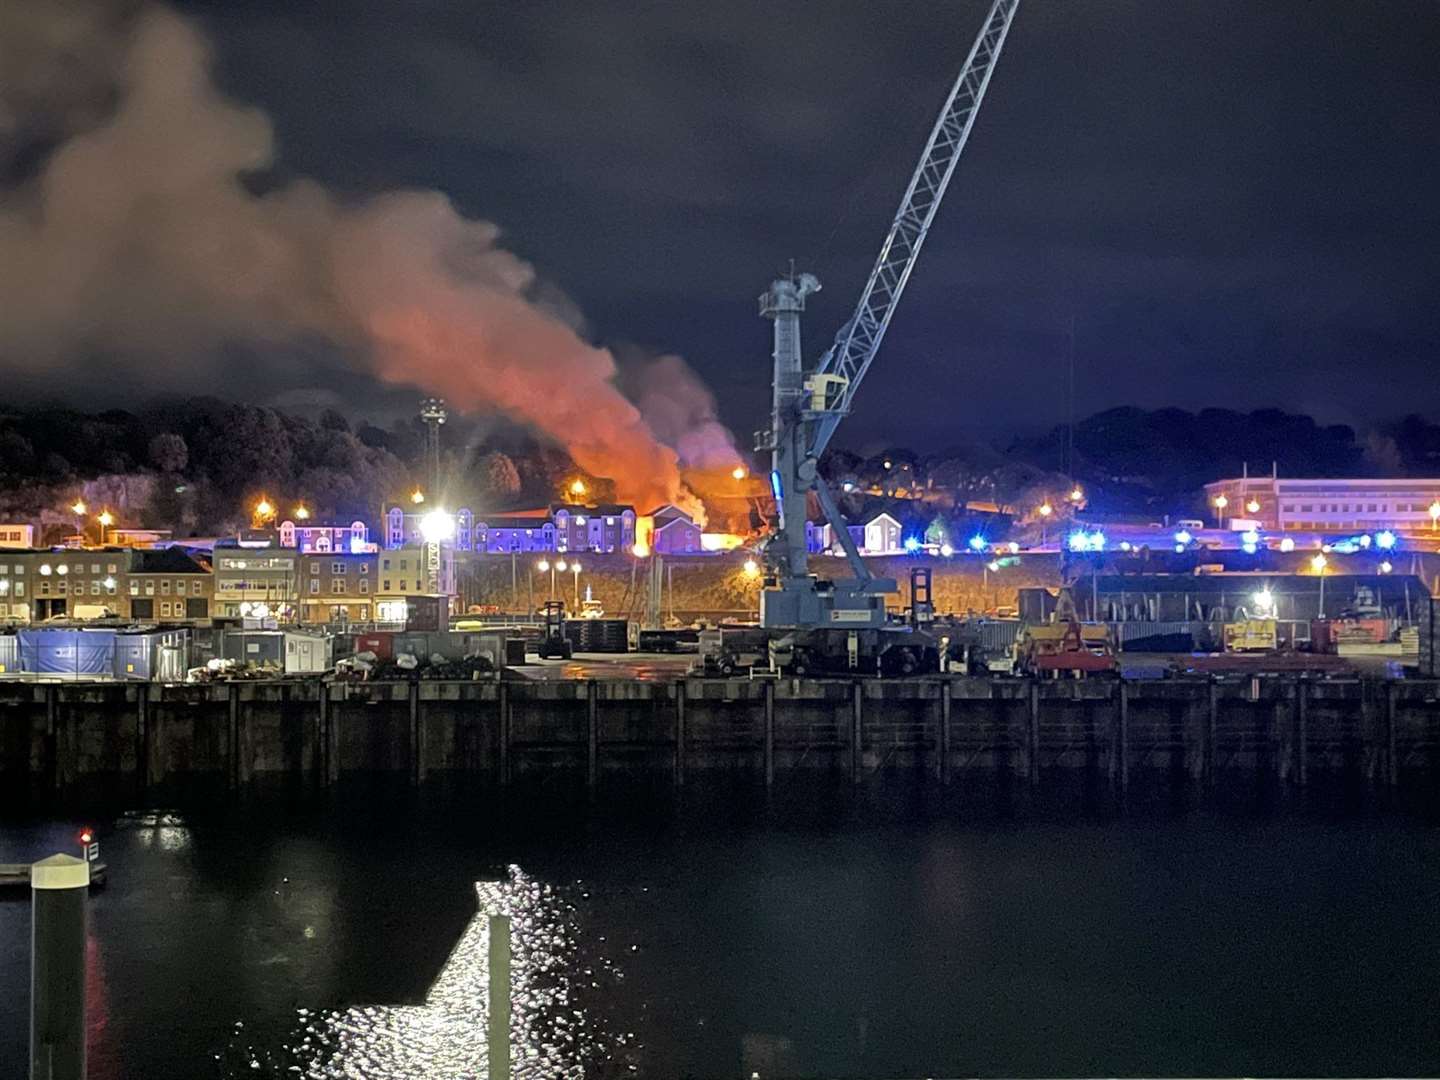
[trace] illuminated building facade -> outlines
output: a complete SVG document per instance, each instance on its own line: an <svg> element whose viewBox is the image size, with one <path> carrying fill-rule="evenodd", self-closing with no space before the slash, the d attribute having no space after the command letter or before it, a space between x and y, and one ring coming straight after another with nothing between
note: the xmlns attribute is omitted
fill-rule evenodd
<svg viewBox="0 0 1440 1080"><path fill-rule="evenodd" d="M1205 486L1206 503L1212 518L1221 526L1244 521L1255 522L1263 532L1306 531L1353 533L1389 529L1404 533L1417 533L1435 528L1440 518L1440 479L1288 479L1263 476L1215 481Z"/></svg>

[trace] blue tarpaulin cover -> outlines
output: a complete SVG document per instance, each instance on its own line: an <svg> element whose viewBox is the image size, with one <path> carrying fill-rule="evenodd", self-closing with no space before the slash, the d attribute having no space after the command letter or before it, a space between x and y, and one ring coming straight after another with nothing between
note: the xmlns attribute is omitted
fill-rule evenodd
<svg viewBox="0 0 1440 1080"><path fill-rule="evenodd" d="M115 634L112 630L44 629L18 630L22 667L24 671L45 674L111 675L113 671Z"/></svg>

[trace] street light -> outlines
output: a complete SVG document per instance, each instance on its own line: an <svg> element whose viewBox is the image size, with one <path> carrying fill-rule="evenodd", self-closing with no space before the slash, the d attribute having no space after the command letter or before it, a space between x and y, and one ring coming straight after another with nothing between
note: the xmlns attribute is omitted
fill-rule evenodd
<svg viewBox="0 0 1440 1080"><path fill-rule="evenodd" d="M570 564L570 568L573 574L574 592L573 596L574 610L579 611L579 597L578 580L581 569L581 565L579 561L574 561Z"/></svg>
<svg viewBox="0 0 1440 1080"><path fill-rule="evenodd" d="M747 559L743 564L743 570L745 575L750 578L754 578L759 576L759 567L757 563L754 559Z"/></svg>
<svg viewBox="0 0 1440 1080"><path fill-rule="evenodd" d="M81 499L77 499L75 503L72 504L70 508L75 515L84 517L83 516L87 511L87 506Z"/></svg>
<svg viewBox="0 0 1440 1080"><path fill-rule="evenodd" d="M102 548L105 544L105 530L114 523L114 518L108 510L103 510L97 517L97 521L101 527L100 542Z"/></svg>
<svg viewBox="0 0 1440 1080"><path fill-rule="evenodd" d="M310 516L310 511L303 505L299 505L295 510L294 515L296 519L302 521L307 520Z"/></svg>
<svg viewBox="0 0 1440 1080"><path fill-rule="evenodd" d="M580 497L585 495L587 491L586 485L582 480L577 478L570 483L568 490L572 496Z"/></svg>
<svg viewBox="0 0 1440 1080"><path fill-rule="evenodd" d="M737 465L732 471L732 478L737 481L742 481L747 477L748 473L744 466Z"/></svg>
<svg viewBox="0 0 1440 1080"><path fill-rule="evenodd" d="M1260 502L1252 497L1246 505L1247 511L1252 514L1258 513L1260 509Z"/></svg>
<svg viewBox="0 0 1440 1080"><path fill-rule="evenodd" d="M1318 618L1325 619L1324 602L1324 571L1328 563L1328 561L1323 553L1314 556L1311 561L1312 568L1320 578L1318 604Z"/></svg>
<svg viewBox="0 0 1440 1080"><path fill-rule="evenodd" d="M423 504L425 500L424 493L418 488L413 491L410 497L412 504L417 505Z"/></svg>
<svg viewBox="0 0 1440 1080"><path fill-rule="evenodd" d="M1440 523L1440 499L1431 503L1429 507L1429 514L1432 520L1432 531L1434 531Z"/></svg>
<svg viewBox="0 0 1440 1080"><path fill-rule="evenodd" d="M453 538L455 531L455 518L443 509L437 508L425 514L419 524L421 534L426 543L438 544Z"/></svg>
<svg viewBox="0 0 1440 1080"><path fill-rule="evenodd" d="M1084 499L1084 494L1082 488L1077 484L1068 495L1071 502L1078 503Z"/></svg>

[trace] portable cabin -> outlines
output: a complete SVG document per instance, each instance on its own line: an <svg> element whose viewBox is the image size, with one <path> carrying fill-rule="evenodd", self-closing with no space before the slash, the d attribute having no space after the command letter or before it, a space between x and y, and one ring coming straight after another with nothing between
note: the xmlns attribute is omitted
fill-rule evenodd
<svg viewBox="0 0 1440 1080"><path fill-rule="evenodd" d="M190 634L184 629L159 630L153 627L142 630L118 631L115 638L114 667L113 673L118 679L165 681L182 681L190 662Z"/></svg>
<svg viewBox="0 0 1440 1080"><path fill-rule="evenodd" d="M46 628L42 629L22 629L17 632L22 670L29 673L57 675L110 677L113 673L116 630L109 628L93 629L71 628Z"/></svg>
<svg viewBox="0 0 1440 1080"><path fill-rule="evenodd" d="M299 631L288 630L283 632L284 646L284 670L286 674L323 674L334 666L334 640L332 636Z"/></svg>
<svg viewBox="0 0 1440 1080"><path fill-rule="evenodd" d="M0 638L0 676L15 674L21 672L19 640L15 634L2 634Z"/></svg>
<svg viewBox="0 0 1440 1080"><path fill-rule="evenodd" d="M217 642L217 656L239 663L247 663L283 668L285 655L284 634L277 630L227 630Z"/></svg>

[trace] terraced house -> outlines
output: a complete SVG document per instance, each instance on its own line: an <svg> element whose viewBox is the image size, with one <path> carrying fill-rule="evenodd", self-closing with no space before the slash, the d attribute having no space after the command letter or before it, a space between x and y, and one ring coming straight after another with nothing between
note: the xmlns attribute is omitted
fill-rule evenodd
<svg viewBox="0 0 1440 1080"><path fill-rule="evenodd" d="M133 551L131 568L126 576L127 612L119 612L137 621L170 622L210 618L213 595L213 577L209 569L178 547L164 549Z"/></svg>
<svg viewBox="0 0 1440 1080"><path fill-rule="evenodd" d="M300 554L300 620L307 623L370 622L373 618L379 556L374 553L331 552L324 554Z"/></svg>

